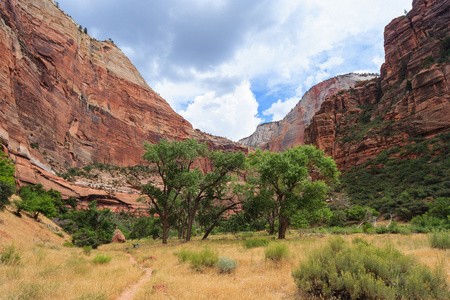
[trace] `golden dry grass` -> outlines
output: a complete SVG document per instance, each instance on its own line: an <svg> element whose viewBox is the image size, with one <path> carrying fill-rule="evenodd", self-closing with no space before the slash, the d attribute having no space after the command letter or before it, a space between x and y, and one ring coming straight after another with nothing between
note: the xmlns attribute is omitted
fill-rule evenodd
<svg viewBox="0 0 450 300"><path fill-rule="evenodd" d="M324 245L331 236L319 237L301 237L296 234L290 234L285 242L290 250L289 258L279 263L265 260L264 247L260 247L248 249L244 248L241 241L230 235L213 237L207 241L195 240L184 245L172 240L170 245L162 245L160 241L142 240L140 249L131 249L131 243L102 245L98 250L93 250L90 256L84 255L82 249L61 247L64 240L49 230L46 226L27 217L18 218L9 212L0 212L0 249L14 243L21 253L22 259L19 265L8 265L0 264L0 299L116 299L121 293L130 289L143 275L142 267L152 269L152 276L136 291L134 299L299 299L298 291L290 272L312 252ZM422 234L408 235L369 235L359 234L342 237L349 242L356 237L360 237L377 246L384 247L390 244L406 254L414 256L419 262L434 268L440 264L447 275L447 280L450 285L450 251L433 249L429 246L427 236ZM201 272L193 270L188 263L180 263L175 253L184 247L197 251L207 247L216 251L219 255L234 258L239 262L239 266L232 274L221 274L214 268L206 268ZM114 257L110 263L96 266L92 261L97 253L105 253ZM38 236L46 240L45 244L32 241ZM127 254L133 255L140 267L131 262ZM51 221L43 219L44 223Z"/></svg>
<svg viewBox="0 0 450 300"><path fill-rule="evenodd" d="M46 226L24 215L20 218L8 211L0 212L0 252L10 245L14 245L21 257L20 263L16 265L0 264L0 299L114 299L128 286L140 278L142 272L137 266L130 264L129 259L124 253L107 251L113 258L110 263L102 265L95 265L92 261L96 254L106 252L101 250L93 250L90 256L84 255L82 249L62 247L64 239L49 230ZM42 217L42 223L51 224L50 220Z"/></svg>

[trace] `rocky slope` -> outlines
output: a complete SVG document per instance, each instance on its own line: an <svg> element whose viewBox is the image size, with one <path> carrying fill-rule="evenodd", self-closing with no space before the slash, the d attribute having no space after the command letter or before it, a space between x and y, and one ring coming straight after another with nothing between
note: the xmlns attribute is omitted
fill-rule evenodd
<svg viewBox="0 0 450 300"><path fill-rule="evenodd" d="M68 183L57 177L54 173L95 162L126 166L142 163L143 141L157 142L160 138L173 139L183 139L193 137L206 142L212 148L242 150L246 149L224 138L210 136L192 128L191 124L173 111L169 104L150 88L126 56L112 42L94 40L87 34L51 0L0 0L0 140L16 164L17 174L20 183L42 183L45 187L60 190L64 196L90 197L97 194L102 198L113 198L110 193ZM116 197L126 202L130 197L122 195Z"/></svg>
<svg viewBox="0 0 450 300"><path fill-rule="evenodd" d="M346 74L331 78L316 85L306 92L302 98L294 108L280 121L262 124L258 126L255 132L250 136L239 141L242 144L252 147L257 147L263 149L267 149L271 151L283 151L289 147L293 147L304 143L304 133L306 126L308 126L315 113L320 109L321 105L325 99L335 94L341 90L353 87L357 82L361 81L370 80L376 76L373 74Z"/></svg>
<svg viewBox="0 0 450 300"><path fill-rule="evenodd" d="M410 143L412 138L421 136L427 139L450 129L450 11L450 0L414 0L412 10L406 15L393 20L385 29L385 63L381 66L381 77L359 85L352 89L339 93L324 102L305 132L305 142L314 144L334 157L341 169L360 164L376 155L385 149Z"/></svg>

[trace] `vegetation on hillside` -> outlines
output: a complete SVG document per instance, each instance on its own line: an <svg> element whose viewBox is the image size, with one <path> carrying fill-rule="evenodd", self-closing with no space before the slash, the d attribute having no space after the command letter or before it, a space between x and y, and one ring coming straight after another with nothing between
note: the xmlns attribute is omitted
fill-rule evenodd
<svg viewBox="0 0 450 300"><path fill-rule="evenodd" d="M13 162L9 159L8 159L6 155L3 151L2 145L0 142L0 211L4 209L10 202L9 198L14 194L15 190L15 180L14 176L15 172L15 168Z"/></svg>
<svg viewBox="0 0 450 300"><path fill-rule="evenodd" d="M352 168L341 176L342 190L346 192L351 202L362 206L367 205L384 214L394 213L398 217L409 220L415 216L425 214L429 208L427 204L438 198L450 199L450 133L443 133L430 140L424 140L419 137L406 146L387 149L373 159L369 160L360 166Z"/></svg>

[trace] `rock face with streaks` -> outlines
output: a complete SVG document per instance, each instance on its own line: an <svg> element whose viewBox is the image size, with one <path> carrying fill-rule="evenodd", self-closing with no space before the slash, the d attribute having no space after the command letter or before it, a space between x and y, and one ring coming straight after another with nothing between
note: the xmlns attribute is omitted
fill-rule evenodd
<svg viewBox="0 0 450 300"><path fill-rule="evenodd" d="M341 169L360 164L378 154L384 149L411 143L410 139L419 136L430 138L440 133L447 132L450 128L450 0L415 0L411 11L406 15L393 20L385 29L385 62L381 68L381 77L359 85L353 89L337 94L325 101L305 132L305 142L314 144L334 157Z"/></svg>
<svg viewBox="0 0 450 300"><path fill-rule="evenodd" d="M142 164L143 145L145 141L158 142L161 138L179 140L193 137L206 142L213 149L243 150L247 149L224 138L211 136L194 129L189 122L173 111L169 104L150 88L128 58L111 41L97 41L87 34L51 0L0 0L0 140L17 166L17 177L21 184L40 183L61 191L64 196L89 197L103 192L65 182L54 174L73 168L95 162L123 166ZM127 197L119 196L121 203L127 203ZM102 195L104 199L112 196Z"/></svg>
<svg viewBox="0 0 450 300"><path fill-rule="evenodd" d="M306 127L310 122L315 113L319 110L324 100L342 90L354 87L357 82L361 81L370 80L376 76L373 74L355 74L351 73L334 77L324 81L314 86L308 91L304 95L295 107L280 121L262 124L258 126L255 132L250 136L239 141L243 144L248 146L255 147L272 151L283 151L290 147L294 147L298 145L304 144L304 132Z"/></svg>

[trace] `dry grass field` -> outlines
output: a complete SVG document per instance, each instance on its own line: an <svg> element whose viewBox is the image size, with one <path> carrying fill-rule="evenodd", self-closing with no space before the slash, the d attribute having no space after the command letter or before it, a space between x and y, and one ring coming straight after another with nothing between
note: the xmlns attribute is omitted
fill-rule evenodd
<svg viewBox="0 0 450 300"><path fill-rule="evenodd" d="M292 231L282 243L288 244L289 252L288 258L280 262L265 260L264 247L244 248L241 241L230 235L212 236L210 240L204 241L197 240L184 244L174 240L167 245L162 245L160 241L141 240L139 249L132 248L132 243L103 245L86 256L80 248L68 248L61 245L69 238L62 238L48 228L46 224L55 225L43 217L40 224L24 215L20 219L9 211L0 212L0 252L13 244L21 257L19 264L0 264L0 299L297 299L301 298L290 272L310 253L323 246L331 236L322 236L301 237ZM406 235L367 235L359 234L343 236L349 242L356 237L360 237L377 246L383 247L390 244L404 253L413 256L420 262L434 268L438 265L442 266L450 284L450 251L433 249L429 246L427 236L422 234ZM180 263L175 254L183 248L200 251L206 247L217 252L219 256L225 256L236 259L240 266L230 274L220 274L216 268L204 268L202 272L192 269L188 263ZM100 253L113 257L109 263L101 264L94 263L94 257ZM134 285L140 281L139 286Z"/></svg>

